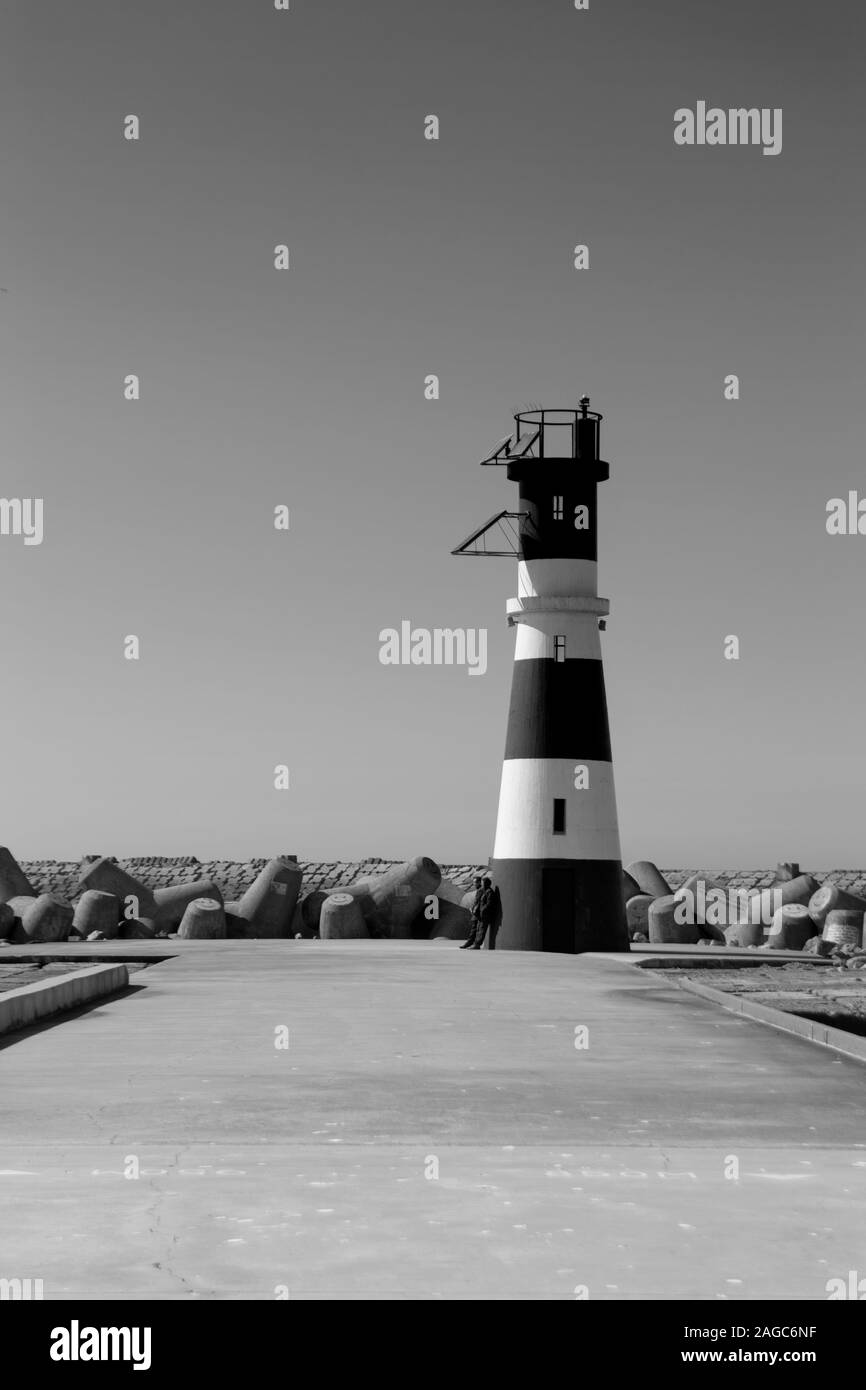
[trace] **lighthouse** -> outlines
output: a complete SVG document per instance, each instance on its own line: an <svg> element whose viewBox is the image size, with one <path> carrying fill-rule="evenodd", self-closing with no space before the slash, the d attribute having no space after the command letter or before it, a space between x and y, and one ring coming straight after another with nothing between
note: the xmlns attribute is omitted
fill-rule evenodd
<svg viewBox="0 0 866 1390"><path fill-rule="evenodd" d="M621 858L600 637L610 606L597 593L597 486L609 477L609 465L600 459L600 414L591 411L585 395L574 410L527 409L514 415L515 429L481 464L504 467L509 481L518 485L517 507L497 513L451 553L459 555L514 556L517 560L517 595L506 603L507 622L516 629L513 675L491 873L502 899L502 921L492 945L497 949L570 953L628 950Z"/></svg>

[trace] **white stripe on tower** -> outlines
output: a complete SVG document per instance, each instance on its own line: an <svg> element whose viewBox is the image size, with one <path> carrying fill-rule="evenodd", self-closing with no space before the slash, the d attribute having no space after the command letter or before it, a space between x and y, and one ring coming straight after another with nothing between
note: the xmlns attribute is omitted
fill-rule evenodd
<svg viewBox="0 0 866 1390"><path fill-rule="evenodd" d="M558 611L535 611L522 617L519 621L515 620L512 600L509 606L509 616L516 622L517 632L514 661L547 658L553 660L556 654L555 637L565 637L566 660L574 658L601 660L601 646L596 613Z"/></svg>
<svg viewBox="0 0 866 1390"><path fill-rule="evenodd" d="M597 591L597 562L593 560L570 557L556 558L536 558L529 561L521 560L518 564L518 597L595 595Z"/></svg>
<svg viewBox="0 0 866 1390"><path fill-rule="evenodd" d="M621 861L612 763L608 761L555 758L533 759L514 758L504 761L494 852L495 859L559 859ZM554 833L551 809L556 797L566 802L566 821L563 833ZM587 786L575 789L576 777Z"/></svg>

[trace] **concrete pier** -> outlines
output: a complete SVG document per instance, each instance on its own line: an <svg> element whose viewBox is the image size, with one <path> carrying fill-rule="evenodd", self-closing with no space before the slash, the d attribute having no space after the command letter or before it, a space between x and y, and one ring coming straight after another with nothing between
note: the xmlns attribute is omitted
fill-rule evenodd
<svg viewBox="0 0 866 1390"><path fill-rule="evenodd" d="M2 1054L7 1084L0 1152L0 1224L5 1268L45 1279L45 1298L267 1299L282 1285L293 1299L563 1299L587 1285L591 1299L824 1299L827 1277L861 1267L866 1225L861 1064L726 1011L636 967L633 956L468 952L443 942L114 942L98 947L99 960L174 957L135 974L126 996L6 1041ZM92 960L98 951L81 944L56 953ZM138 1181L123 1177L128 1154L140 1160ZM740 1178L725 1179L726 1155L738 1156ZM273 1030L286 1024L290 1047L276 1050ZM588 1029L586 1049L575 1049L576 1026Z"/></svg>

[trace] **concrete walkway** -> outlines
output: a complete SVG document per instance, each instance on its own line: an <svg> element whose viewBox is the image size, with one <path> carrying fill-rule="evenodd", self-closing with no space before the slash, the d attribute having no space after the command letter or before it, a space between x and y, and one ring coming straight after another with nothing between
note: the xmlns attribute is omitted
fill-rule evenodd
<svg viewBox="0 0 866 1390"><path fill-rule="evenodd" d="M175 957L133 975L129 993L0 1045L0 1278L43 1278L46 1298L573 1298L584 1287L590 1298L826 1298L826 1280L866 1268L866 1141L863 1065L730 1014L635 966L635 958L460 952L453 944L363 942L130 943L123 953L140 959L167 945ZM575 1028L588 1029L588 1047L575 1048Z"/></svg>

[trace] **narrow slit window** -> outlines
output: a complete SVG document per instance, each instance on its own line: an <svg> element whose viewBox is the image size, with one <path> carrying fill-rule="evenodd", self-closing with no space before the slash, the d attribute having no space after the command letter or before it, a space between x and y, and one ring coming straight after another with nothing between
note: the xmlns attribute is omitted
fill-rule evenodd
<svg viewBox="0 0 866 1390"><path fill-rule="evenodd" d="M563 635L556 635L554 638L554 660L557 662L564 662L566 658L566 637Z"/></svg>
<svg viewBox="0 0 866 1390"><path fill-rule="evenodd" d="M553 834L565 834L566 808L566 802L564 798L555 798L553 802Z"/></svg>
<svg viewBox="0 0 866 1390"><path fill-rule="evenodd" d="M563 498L560 494L553 497L553 519L558 521L563 519L564 512L563 503Z"/></svg>

